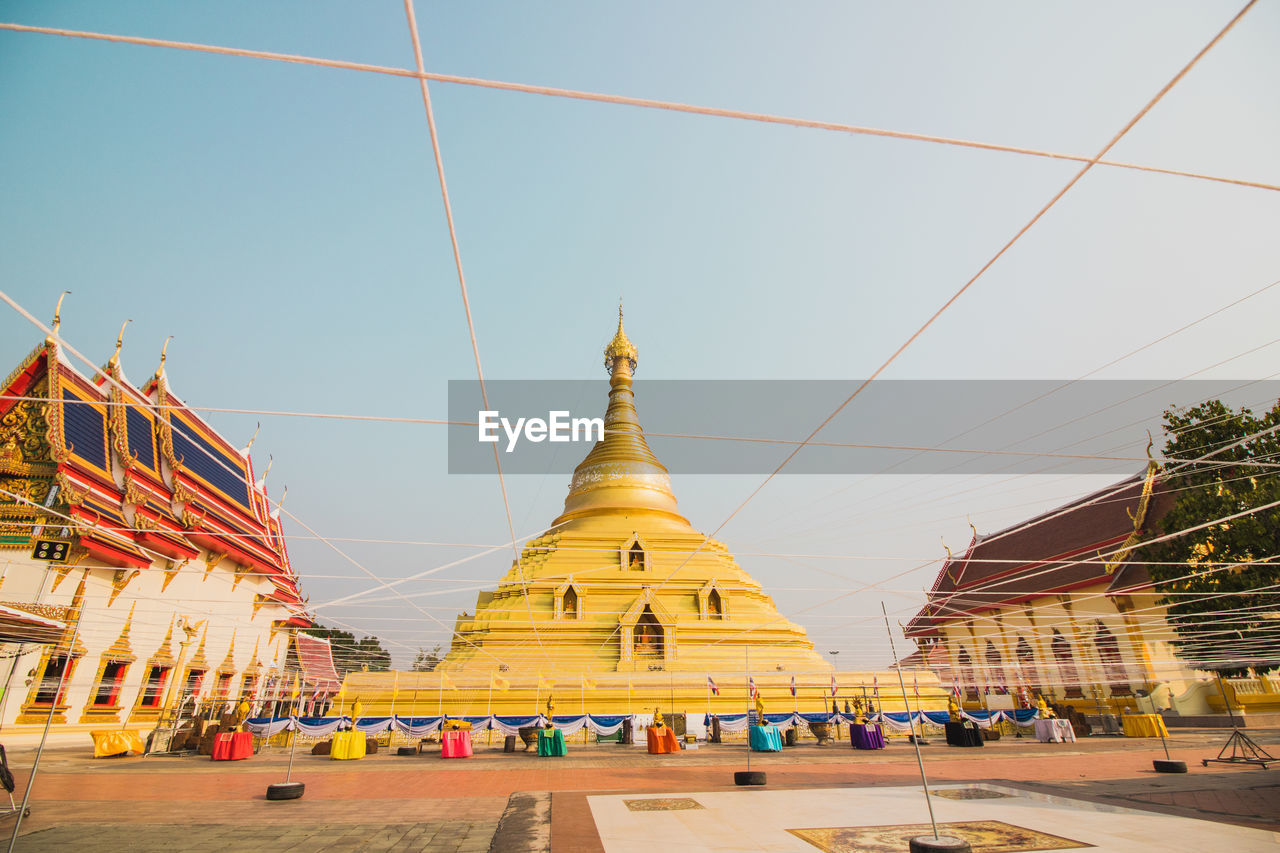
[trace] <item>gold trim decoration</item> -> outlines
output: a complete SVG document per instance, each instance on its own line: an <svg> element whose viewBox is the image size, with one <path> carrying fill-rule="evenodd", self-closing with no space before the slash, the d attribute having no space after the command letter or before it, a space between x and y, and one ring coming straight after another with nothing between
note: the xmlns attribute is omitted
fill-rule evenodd
<svg viewBox="0 0 1280 853"><path fill-rule="evenodd" d="M167 587L179 573L183 567L188 564L189 560L183 560L179 562L171 559L166 561L162 583L161 592L164 592Z"/></svg>
<svg viewBox="0 0 1280 853"><path fill-rule="evenodd" d="M212 571L221 561L227 557L226 552L207 552L204 560L205 564L205 570L202 579L202 583L207 579Z"/></svg>
<svg viewBox="0 0 1280 853"><path fill-rule="evenodd" d="M1102 551L1098 552L1106 574L1111 575L1127 560L1140 540L1150 500L1159 471L1159 465L1152 456L1153 440L1148 432L1149 441L1147 448L1148 463L1142 490L1137 506L1136 511L1126 508L1126 512L1133 524L1133 529L1119 549L1112 554L1110 558L1103 557Z"/></svg>
<svg viewBox="0 0 1280 853"><path fill-rule="evenodd" d="M107 605L108 609L112 605L117 598L129 584L134 579L141 574L141 569L135 569L131 572L125 569L119 569L113 572L112 581L112 591L109 595Z"/></svg>
<svg viewBox="0 0 1280 853"><path fill-rule="evenodd" d="M234 660L235 642L237 630L233 628L233 632L227 653L217 669L218 674L233 674L237 671Z"/></svg>

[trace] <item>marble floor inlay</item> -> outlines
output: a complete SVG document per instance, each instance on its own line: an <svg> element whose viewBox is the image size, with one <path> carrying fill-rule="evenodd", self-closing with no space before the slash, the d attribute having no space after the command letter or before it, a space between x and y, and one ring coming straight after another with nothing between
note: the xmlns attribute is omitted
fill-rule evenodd
<svg viewBox="0 0 1280 853"><path fill-rule="evenodd" d="M907 848L912 837L933 835L930 824L908 824L910 825L792 829L786 830L827 853L899 853ZM970 843L973 850L982 853L1008 853L1090 847L1091 845L994 820L956 822L939 824L939 833L962 838Z"/></svg>
<svg viewBox="0 0 1280 853"><path fill-rule="evenodd" d="M629 799L623 801L630 811L672 811L705 808L693 798L649 798L647 799Z"/></svg>
<svg viewBox="0 0 1280 853"><path fill-rule="evenodd" d="M931 794L948 799L957 800L966 800L985 799L1008 798L1010 794L984 788L972 787L941 789L932 789Z"/></svg>

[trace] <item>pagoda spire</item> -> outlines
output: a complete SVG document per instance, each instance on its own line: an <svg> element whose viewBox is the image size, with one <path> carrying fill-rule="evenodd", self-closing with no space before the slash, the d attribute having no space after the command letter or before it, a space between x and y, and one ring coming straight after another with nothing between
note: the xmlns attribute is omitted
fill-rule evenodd
<svg viewBox="0 0 1280 853"><path fill-rule="evenodd" d="M688 524L678 511L667 470L647 445L635 406L633 390L633 373L637 364L638 350L625 332L621 303L617 331L604 351L604 363L610 374L609 402L604 418L604 438L596 444L575 470L560 521L582 516L647 511L662 513Z"/></svg>

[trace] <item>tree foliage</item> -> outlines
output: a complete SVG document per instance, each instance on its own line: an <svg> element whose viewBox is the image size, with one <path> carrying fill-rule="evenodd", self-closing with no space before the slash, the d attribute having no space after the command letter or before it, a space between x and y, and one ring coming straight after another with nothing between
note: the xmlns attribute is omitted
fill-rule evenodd
<svg viewBox="0 0 1280 853"><path fill-rule="evenodd" d="M429 651L419 648L411 667L411 671L420 672L433 671L442 659L442 646L438 643Z"/></svg>
<svg viewBox="0 0 1280 853"><path fill-rule="evenodd" d="M1176 499L1155 533L1191 532L1143 546L1135 556L1145 563L1158 591L1164 593L1180 656L1194 667L1227 675L1241 675L1250 667L1262 672L1280 667L1280 507L1263 508L1280 500L1280 469L1269 467L1280 460L1280 402L1258 417L1247 407L1236 412L1216 399L1191 408L1163 412L1166 437L1163 480ZM1195 528L1243 512L1247 514L1232 520Z"/></svg>
<svg viewBox="0 0 1280 853"><path fill-rule="evenodd" d="M348 672L364 669L371 671L388 671L391 667L391 658L376 636L369 636L357 639L353 633L330 627L318 626L314 628L301 629L303 633L327 640L331 643L333 661L339 677L344 678Z"/></svg>

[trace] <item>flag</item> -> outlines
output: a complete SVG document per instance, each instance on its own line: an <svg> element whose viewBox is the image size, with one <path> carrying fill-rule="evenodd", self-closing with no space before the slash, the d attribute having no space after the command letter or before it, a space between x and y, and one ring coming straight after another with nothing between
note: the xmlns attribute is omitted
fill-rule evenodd
<svg viewBox="0 0 1280 853"><path fill-rule="evenodd" d="M300 691L300 686L298 676L295 672L290 694L290 698L295 700L299 697Z"/></svg>
<svg viewBox="0 0 1280 853"><path fill-rule="evenodd" d="M790 684L790 693L794 698L797 694L797 689L794 675L792 674Z"/></svg>
<svg viewBox="0 0 1280 853"><path fill-rule="evenodd" d="M749 694L750 698L754 699L757 695L758 689L754 681L753 677L749 676L748 682Z"/></svg>
<svg viewBox="0 0 1280 853"><path fill-rule="evenodd" d="M453 690L457 689L456 686L445 672L439 672L439 682L441 689L446 689Z"/></svg>
<svg viewBox="0 0 1280 853"><path fill-rule="evenodd" d="M918 697L918 673L913 670L913 691Z"/></svg>
<svg viewBox="0 0 1280 853"><path fill-rule="evenodd" d="M957 681L953 679L953 684L952 693L955 698L959 701L962 695L960 689L959 685Z"/></svg>
<svg viewBox="0 0 1280 853"><path fill-rule="evenodd" d="M500 690L504 691L509 688L509 681L495 674L492 681L493 686Z"/></svg>
<svg viewBox="0 0 1280 853"><path fill-rule="evenodd" d="M707 685L713 694L718 696L720 692L718 687L715 683L713 679L708 674L707 681Z"/></svg>
<svg viewBox="0 0 1280 853"><path fill-rule="evenodd" d="M879 700L878 687L878 676L873 674L873 695L877 701Z"/></svg>
<svg viewBox="0 0 1280 853"><path fill-rule="evenodd" d="M831 686L830 684L831 696L837 696L838 688L836 678L834 674L831 677Z"/></svg>

